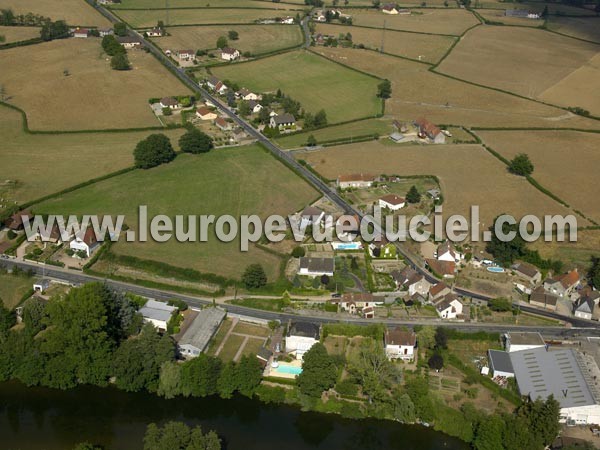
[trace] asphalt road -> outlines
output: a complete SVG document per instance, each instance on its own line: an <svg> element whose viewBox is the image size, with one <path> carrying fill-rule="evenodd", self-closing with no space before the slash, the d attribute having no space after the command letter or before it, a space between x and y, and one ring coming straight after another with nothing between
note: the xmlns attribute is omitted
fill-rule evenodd
<svg viewBox="0 0 600 450"><path fill-rule="evenodd" d="M294 159L294 157L277 146L265 136L237 115L226 105L201 86L181 68L177 67L163 52L134 30L129 31L139 38L150 52L186 85L195 92L199 92L202 96L218 107L218 109L228 116L249 135L253 137L272 153L275 157L279 159L304 178L346 214L356 215L362 219L365 215L349 204L338 194L336 190L323 181L313 173ZM529 312L554 319L563 320L570 323L574 326L588 327L592 326L598 328L598 324L592 324L587 320L564 316L554 312L539 310L530 306L518 305L522 311ZM440 281L416 261L414 257L406 252L399 243L395 243L396 248L408 264L424 276L429 282L436 283ZM486 301L493 298L484 294L460 288L453 288L456 293L464 296ZM92 0L87 0L97 11L113 23L120 21L110 10L98 5L94 5ZM310 39L308 27L308 18L304 18L302 27L307 37L306 43L310 44ZM375 225L375 231L384 234L381 226Z"/></svg>

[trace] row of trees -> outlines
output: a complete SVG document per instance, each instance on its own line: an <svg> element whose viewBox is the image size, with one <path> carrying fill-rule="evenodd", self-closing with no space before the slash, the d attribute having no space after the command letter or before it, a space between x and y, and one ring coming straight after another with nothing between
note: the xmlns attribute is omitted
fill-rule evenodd
<svg viewBox="0 0 600 450"><path fill-rule="evenodd" d="M66 38L70 36L70 31L65 21L60 20L55 22L49 21L45 22L41 29L40 34L42 40L47 41L58 39Z"/></svg>
<svg viewBox="0 0 600 450"><path fill-rule="evenodd" d="M36 14L30 12L25 14L16 14L10 9L0 9L0 26L41 26L50 21L51 19L42 15Z"/></svg>

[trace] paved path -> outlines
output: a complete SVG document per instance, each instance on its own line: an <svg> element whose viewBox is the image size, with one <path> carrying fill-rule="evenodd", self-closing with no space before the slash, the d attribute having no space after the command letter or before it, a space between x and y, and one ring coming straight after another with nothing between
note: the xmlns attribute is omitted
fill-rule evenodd
<svg viewBox="0 0 600 450"><path fill-rule="evenodd" d="M234 357L233 361L236 362L239 360L246 345L250 337L246 335L244 338L244 340L240 346L235 356Z"/></svg>

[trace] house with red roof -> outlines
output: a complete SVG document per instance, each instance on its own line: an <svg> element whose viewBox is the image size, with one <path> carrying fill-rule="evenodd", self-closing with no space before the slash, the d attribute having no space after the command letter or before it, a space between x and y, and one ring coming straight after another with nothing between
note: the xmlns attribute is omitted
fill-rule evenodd
<svg viewBox="0 0 600 450"><path fill-rule="evenodd" d="M82 236L81 232L76 235L75 239L70 242L69 246L71 250L76 251L84 251L89 258L92 253L99 245L96 235L92 227L89 227Z"/></svg>
<svg viewBox="0 0 600 450"><path fill-rule="evenodd" d="M422 117L415 120L414 124L419 130L418 136L422 138L427 138L436 144L445 144L445 135L440 128L426 119Z"/></svg>

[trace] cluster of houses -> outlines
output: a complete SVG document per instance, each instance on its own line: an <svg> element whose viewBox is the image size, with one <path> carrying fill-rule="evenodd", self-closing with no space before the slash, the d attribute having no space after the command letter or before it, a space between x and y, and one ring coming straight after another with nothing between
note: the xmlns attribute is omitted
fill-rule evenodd
<svg viewBox="0 0 600 450"><path fill-rule="evenodd" d="M411 123L402 123L398 121L393 122L396 131L390 135L390 139L394 142L398 143L413 142L415 141L436 144L444 144L446 141L446 137L451 137L452 135L449 131L440 129L439 127L422 116Z"/></svg>
<svg viewBox="0 0 600 450"><path fill-rule="evenodd" d="M314 11L312 15L312 19L317 22L323 23L327 22L327 17L333 18L342 21L346 21L352 18L351 15L345 13L339 9L319 9Z"/></svg>
<svg viewBox="0 0 600 450"><path fill-rule="evenodd" d="M169 57L176 57L180 64L194 64L197 62L196 58L197 52L192 49L184 49L176 50L166 49L165 54ZM225 61L233 61L237 60L241 58L241 52L237 49L229 47L224 47L219 50L220 58Z"/></svg>

